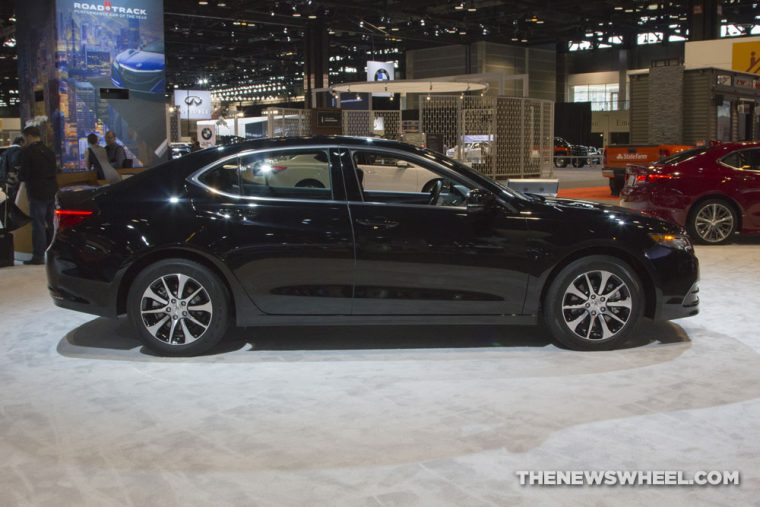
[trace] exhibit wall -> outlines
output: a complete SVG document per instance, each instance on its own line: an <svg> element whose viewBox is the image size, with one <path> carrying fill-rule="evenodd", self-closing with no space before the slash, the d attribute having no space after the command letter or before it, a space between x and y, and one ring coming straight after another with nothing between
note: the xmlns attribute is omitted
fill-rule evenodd
<svg viewBox="0 0 760 507"><path fill-rule="evenodd" d="M20 33L26 34L25 40L19 41L19 66L22 96L22 122L35 121L44 125L48 143L54 148L64 171L83 170L87 135L95 132L101 139L109 129L116 134L118 143L123 145L134 167L149 166L157 161L166 136L164 96L165 90L165 66L163 24L163 2L159 0L126 0L117 4L107 0L94 3L65 0L31 0L18 3L17 12Z"/></svg>

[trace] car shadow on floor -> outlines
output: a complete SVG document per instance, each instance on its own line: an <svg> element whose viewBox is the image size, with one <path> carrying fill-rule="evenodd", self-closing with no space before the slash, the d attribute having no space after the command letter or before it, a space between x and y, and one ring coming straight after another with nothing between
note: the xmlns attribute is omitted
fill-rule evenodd
<svg viewBox="0 0 760 507"><path fill-rule="evenodd" d="M483 349L504 347L511 348L524 347L561 349L542 326L485 326L432 325L428 326L388 325L344 326L281 326L231 329L220 344L205 355L212 356L235 352L280 351L316 351L418 349ZM84 324L69 332L59 343L58 352L65 356L78 357L89 356L94 357L125 356L160 357L141 345L127 319L114 319L98 318ZM645 319L639 325L635 337L623 348L637 348L652 344L690 343L690 339L680 326L669 322L655 322Z"/></svg>

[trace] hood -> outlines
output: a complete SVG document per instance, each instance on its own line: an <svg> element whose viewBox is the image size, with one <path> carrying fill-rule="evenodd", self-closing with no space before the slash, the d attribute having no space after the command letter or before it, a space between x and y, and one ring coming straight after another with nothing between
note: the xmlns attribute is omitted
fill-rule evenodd
<svg viewBox="0 0 760 507"><path fill-rule="evenodd" d="M133 70L142 71L163 71L165 66L165 58L164 54L131 49L118 54L115 60L118 64Z"/></svg>
<svg viewBox="0 0 760 507"><path fill-rule="evenodd" d="M577 220L582 223L603 222L608 224L627 225L654 233L666 233L683 234L687 233L681 226L666 221L615 205L611 205L581 200L558 198L548 198L539 203L547 208L564 215L578 215Z"/></svg>

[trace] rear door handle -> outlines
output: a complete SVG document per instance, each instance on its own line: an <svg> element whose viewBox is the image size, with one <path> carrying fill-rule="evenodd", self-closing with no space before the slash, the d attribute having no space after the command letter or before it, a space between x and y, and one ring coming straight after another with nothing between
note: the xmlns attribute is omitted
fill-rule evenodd
<svg viewBox="0 0 760 507"><path fill-rule="evenodd" d="M376 228L383 228L387 229L394 228L400 224L396 221L381 218L377 219L356 219L356 221L359 225Z"/></svg>

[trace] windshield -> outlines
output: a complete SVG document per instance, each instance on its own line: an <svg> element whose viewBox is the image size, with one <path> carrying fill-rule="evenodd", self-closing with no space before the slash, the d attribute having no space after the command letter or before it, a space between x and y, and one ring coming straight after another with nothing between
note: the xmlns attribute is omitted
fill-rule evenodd
<svg viewBox="0 0 760 507"><path fill-rule="evenodd" d="M682 151L661 159L656 163L664 165L670 165L677 164L695 156L700 155L708 150L708 147L699 147L693 149Z"/></svg>
<svg viewBox="0 0 760 507"><path fill-rule="evenodd" d="M142 49L143 51L157 53L164 53L164 46L163 41L157 40L144 45Z"/></svg>

